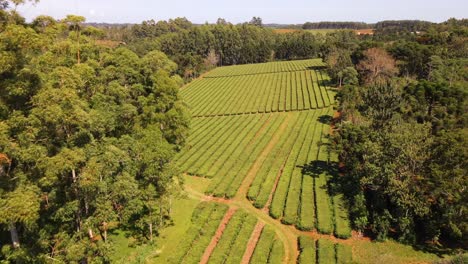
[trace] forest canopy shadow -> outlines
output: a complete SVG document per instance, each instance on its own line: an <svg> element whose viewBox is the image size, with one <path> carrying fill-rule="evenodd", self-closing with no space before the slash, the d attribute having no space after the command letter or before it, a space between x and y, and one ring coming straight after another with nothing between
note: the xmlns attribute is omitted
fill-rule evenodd
<svg viewBox="0 0 468 264"><path fill-rule="evenodd" d="M330 115L322 115L318 117L317 121L323 124L330 125L333 119L334 118Z"/></svg>
<svg viewBox="0 0 468 264"><path fill-rule="evenodd" d="M313 66L309 66L305 68L308 70L321 70L326 69L326 66L322 66L315 65Z"/></svg>
<svg viewBox="0 0 468 264"><path fill-rule="evenodd" d="M330 195L335 195L339 193L343 193L343 188L342 179L340 179L338 162L329 162L317 160L315 160L303 166L302 167L302 174L305 175L310 176L314 178L318 178L322 174L326 174L328 182L328 186L327 190Z"/></svg>

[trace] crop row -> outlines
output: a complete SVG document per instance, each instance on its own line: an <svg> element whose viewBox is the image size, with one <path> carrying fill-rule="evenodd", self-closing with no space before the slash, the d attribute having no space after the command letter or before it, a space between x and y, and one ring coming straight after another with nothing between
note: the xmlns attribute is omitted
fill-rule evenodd
<svg viewBox="0 0 468 264"><path fill-rule="evenodd" d="M300 254L297 261L298 264L312 264L310 263L327 264L337 263L339 264L352 263L352 250L349 246L341 244L335 244L331 241L326 239L318 239L316 242L313 238L304 236L300 236L298 240L299 244Z"/></svg>
<svg viewBox="0 0 468 264"><path fill-rule="evenodd" d="M281 173L282 167L290 154L293 147L303 127L308 121L308 112L306 112L297 114L294 122L289 122L286 130L273 150L268 155L264 161L257 174L249 189L247 196L249 200L254 201L254 206L258 208L263 208L266 204L270 195L271 191L279 173Z"/></svg>
<svg viewBox="0 0 468 264"><path fill-rule="evenodd" d="M202 202L197 206L192 215L192 223L182 239L181 239L176 251L168 260L169 263L198 263L211 240L228 208L228 206L221 204Z"/></svg>
<svg viewBox="0 0 468 264"><path fill-rule="evenodd" d="M336 171L336 163L337 157L332 157L328 151L328 134L331 126L325 122L329 119L330 108L321 110L311 111L298 114L297 122L289 124L294 128L285 131L282 138L264 160L248 192L248 199L252 200L257 208L261 208L265 206L272 190L274 190L273 198L269 208L270 215L276 219L280 219L285 224L295 225L302 230L312 230L317 229L320 233L333 234L341 238L348 238L352 234L342 194L332 194L329 189L329 182L331 177L336 177L331 173ZM279 180L275 189L274 184L279 174Z"/></svg>
<svg viewBox="0 0 468 264"><path fill-rule="evenodd" d="M271 227L265 226L263 229L252 256L249 263L256 264L274 264L278 263L278 264L282 263L284 256L284 248L283 244L281 240L277 239L274 231Z"/></svg>
<svg viewBox="0 0 468 264"><path fill-rule="evenodd" d="M313 67L323 67L326 65L319 59L311 59L307 60L286 61L278 62L273 62L254 64L240 65L220 67L215 69L207 74L206 77L211 78L230 76L245 75L258 74L271 73L291 71L295 71L304 70Z"/></svg>
<svg viewBox="0 0 468 264"><path fill-rule="evenodd" d="M249 239L257 221L255 217L242 210L237 210L227 225L222 235L209 259L208 263L212 264L223 263L240 263L244 252L249 241Z"/></svg>
<svg viewBox="0 0 468 264"><path fill-rule="evenodd" d="M263 113L287 111L292 111L322 108L329 106L332 102L332 97L328 88L323 85L323 73L318 70L302 70L304 71L285 72L257 75L247 75L231 77L215 78L204 78L193 83L187 86L181 93L186 102L190 105L193 116L206 116L229 115L252 113Z"/></svg>
<svg viewBox="0 0 468 264"><path fill-rule="evenodd" d="M236 193L247 173L259 156L261 152L270 141L286 118L286 114L272 114L250 140L242 142L245 143L236 149L216 173L212 181L205 192L208 194L212 194L219 197L223 197L232 198Z"/></svg>

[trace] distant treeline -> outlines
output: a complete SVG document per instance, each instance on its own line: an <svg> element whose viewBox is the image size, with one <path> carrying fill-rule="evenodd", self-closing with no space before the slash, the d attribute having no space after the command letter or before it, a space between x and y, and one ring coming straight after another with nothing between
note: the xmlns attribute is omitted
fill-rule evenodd
<svg viewBox="0 0 468 264"><path fill-rule="evenodd" d="M373 28L374 24L369 24L362 22L307 22L303 24L302 28L305 29L355 29L353 30L362 29L366 29Z"/></svg>

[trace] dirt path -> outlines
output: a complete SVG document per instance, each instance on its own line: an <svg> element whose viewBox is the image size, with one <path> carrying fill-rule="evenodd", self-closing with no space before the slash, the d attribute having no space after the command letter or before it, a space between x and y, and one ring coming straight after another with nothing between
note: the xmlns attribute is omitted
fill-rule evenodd
<svg viewBox="0 0 468 264"><path fill-rule="evenodd" d="M291 115L289 112L286 117L280 126L267 145L262 151L254 163L249 170L240 187L234 198L236 200L246 200L246 197L248 190L261 166L268 155L276 145L280 138L280 137L286 128Z"/></svg>
<svg viewBox="0 0 468 264"><path fill-rule="evenodd" d="M335 243L339 243L348 245L352 245L356 241L369 241L369 238L360 236L355 232L353 232L353 236L348 239L340 239L332 235L322 234L318 233L315 231L302 231L291 225L285 225L279 220L274 219L266 212L260 209L255 208L247 198L241 199L237 199L235 198L231 200L207 196L196 191L186 186L185 190L189 197L203 201L211 201L229 205L230 207L241 208L252 214L254 216L263 224L268 224L273 227L276 233L283 243L285 248L285 258L283 263L296 263L298 255L297 237L302 235L311 237L315 239L324 238L332 241Z"/></svg>
<svg viewBox="0 0 468 264"><path fill-rule="evenodd" d="M279 170L275 180L274 185L272 189L267 202L262 210L267 213L269 212L269 209L272 202L273 196L276 191L278 184L282 174L283 174L284 168L289 158L289 153L288 155L281 166L280 170Z"/></svg>
<svg viewBox="0 0 468 264"><path fill-rule="evenodd" d="M262 231L265 225L263 222L257 222L257 223L252 233L248 243L242 259L241 264L247 264L249 263L259 239Z"/></svg>
<svg viewBox="0 0 468 264"><path fill-rule="evenodd" d="M242 263L248 263L252 255L260 235L261 231L266 224L270 225L275 230L278 237L283 243L285 251L283 263L296 263L299 252L297 242L297 237L303 235L311 237L315 239L323 238L328 239L336 243L340 243L350 245L357 240L367 240L354 234L351 238L346 240L337 238L332 235L321 234L314 231L309 232L298 230L295 226L289 225L285 225L279 220L274 219L268 215L268 209L271 204L274 192L278 184L281 172L284 168L284 163L277 176L274 187L269 197L267 205L262 209L255 208L246 196L249 188L262 164L268 155L276 145L287 127L292 114L287 112L287 115L269 142L262 151L259 156L249 170L234 198L230 199L219 198L205 195L196 191L189 186L185 186L185 190L189 197L203 201L211 201L226 204L235 209L241 208L255 216L259 220L251 236L245 254L244 252ZM220 226L216 234L213 238L210 244L211 248L210 247L206 250L201 263L205 264L217 243L225 227Z"/></svg>
<svg viewBox="0 0 468 264"><path fill-rule="evenodd" d="M237 210L237 208L235 207L230 207L229 209L224 216L216 232L207 248L206 248L204 253L199 263L202 264L206 264L208 261L215 248L219 241L227 225L234 214Z"/></svg>

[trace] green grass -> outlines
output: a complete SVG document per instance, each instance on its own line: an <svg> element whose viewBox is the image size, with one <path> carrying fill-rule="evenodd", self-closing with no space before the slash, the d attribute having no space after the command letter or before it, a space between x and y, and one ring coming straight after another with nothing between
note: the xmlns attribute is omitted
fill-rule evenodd
<svg viewBox="0 0 468 264"><path fill-rule="evenodd" d="M119 230L109 234L109 239L114 245L115 250L111 256L112 263L144 263L148 261L148 260L159 252L155 250L155 246L150 244L141 244L134 238L129 233Z"/></svg>
<svg viewBox="0 0 468 264"><path fill-rule="evenodd" d="M198 205L193 212L191 221L193 223L180 239L177 247L171 252L170 256L166 259L168 263L198 263L200 260L206 248L210 242L212 237L217 229L221 220L226 212L228 208L226 205L213 203L203 202Z"/></svg>

